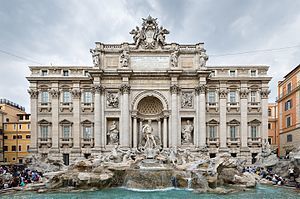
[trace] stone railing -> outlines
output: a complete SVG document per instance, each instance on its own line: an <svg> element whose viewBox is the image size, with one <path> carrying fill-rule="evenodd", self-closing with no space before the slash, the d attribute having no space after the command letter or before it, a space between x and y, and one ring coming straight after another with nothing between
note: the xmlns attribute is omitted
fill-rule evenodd
<svg viewBox="0 0 300 199"><path fill-rule="evenodd" d="M82 138L81 141L81 146L83 147L88 146L93 147L94 145L94 138Z"/></svg>
<svg viewBox="0 0 300 199"><path fill-rule="evenodd" d="M46 146L50 148L52 144L52 139L48 137L44 138L45 137L42 137L38 138L38 144L41 149L42 146Z"/></svg>
<svg viewBox="0 0 300 199"><path fill-rule="evenodd" d="M232 148L235 147L239 147L240 145L240 138L238 137L233 138L229 137L228 139L227 137L227 143L228 147Z"/></svg>
<svg viewBox="0 0 300 199"><path fill-rule="evenodd" d="M262 146L262 142L260 141L262 141L261 137L248 137L248 146L251 146L249 147L254 146L254 147L257 146Z"/></svg>
<svg viewBox="0 0 300 199"><path fill-rule="evenodd" d="M217 148L219 145L219 138L207 138L207 143L208 147L213 147Z"/></svg>
<svg viewBox="0 0 300 199"><path fill-rule="evenodd" d="M45 112L43 111L50 112L51 110L51 102L41 102L39 103L38 104L38 108L39 112Z"/></svg>
<svg viewBox="0 0 300 199"><path fill-rule="evenodd" d="M93 112L94 110L94 103L86 103L82 102L81 104L81 108L82 112L84 112L88 110L89 111Z"/></svg>
<svg viewBox="0 0 300 199"><path fill-rule="evenodd" d="M227 102L227 111L230 111L232 109L236 109L238 112L240 107L239 105L239 102Z"/></svg>
<svg viewBox="0 0 300 199"><path fill-rule="evenodd" d="M249 112L255 109L259 111L260 111L261 108L260 103L261 102L248 102L248 110Z"/></svg>
<svg viewBox="0 0 300 199"><path fill-rule="evenodd" d="M67 110L71 112L73 110L73 106L72 102L60 102L60 111L63 112L65 110Z"/></svg>
<svg viewBox="0 0 300 199"><path fill-rule="evenodd" d="M64 147L62 146L66 145L70 147L74 146L73 145L73 138L69 137L65 137L67 138L60 138L59 142L60 140L60 147Z"/></svg>
<svg viewBox="0 0 300 199"><path fill-rule="evenodd" d="M206 106L207 111L212 110L218 111L219 107L218 102L208 102L207 101Z"/></svg>

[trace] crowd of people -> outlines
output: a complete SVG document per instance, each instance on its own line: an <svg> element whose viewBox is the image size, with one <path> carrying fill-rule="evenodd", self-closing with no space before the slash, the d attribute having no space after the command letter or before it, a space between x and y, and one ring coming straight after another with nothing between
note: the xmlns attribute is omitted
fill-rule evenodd
<svg viewBox="0 0 300 199"><path fill-rule="evenodd" d="M289 171L289 177L285 178L273 172L271 168L266 169L262 167L245 167L243 170L243 172L255 173L261 177L262 178L270 181L274 185L293 185L297 188L300 188L300 182L299 184L296 180L295 182L295 175L294 170L293 168L289 168L288 173Z"/></svg>
<svg viewBox="0 0 300 199"><path fill-rule="evenodd" d="M26 168L22 165L7 165L3 166L0 166L0 189L6 189L16 187L25 187L27 184L41 181L42 175L42 173Z"/></svg>

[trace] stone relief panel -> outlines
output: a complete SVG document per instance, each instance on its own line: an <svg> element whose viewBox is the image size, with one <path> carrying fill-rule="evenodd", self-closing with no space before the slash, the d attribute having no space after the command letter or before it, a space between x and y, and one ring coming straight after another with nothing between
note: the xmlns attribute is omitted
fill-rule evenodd
<svg viewBox="0 0 300 199"><path fill-rule="evenodd" d="M119 96L117 92L109 92L108 91L106 100L107 104L107 108L119 108Z"/></svg>
<svg viewBox="0 0 300 199"><path fill-rule="evenodd" d="M193 108L193 101L194 103L193 96L193 92L189 92L185 91L186 92L182 92L181 101L181 108L189 108L187 109Z"/></svg>
<svg viewBox="0 0 300 199"><path fill-rule="evenodd" d="M194 129L193 122L193 118L182 118L181 123L182 128L181 129L181 143L184 145L192 145L193 143L193 135Z"/></svg>
<svg viewBox="0 0 300 199"><path fill-rule="evenodd" d="M107 144L110 145L114 145L119 144L119 119L117 118L108 118L107 121Z"/></svg>

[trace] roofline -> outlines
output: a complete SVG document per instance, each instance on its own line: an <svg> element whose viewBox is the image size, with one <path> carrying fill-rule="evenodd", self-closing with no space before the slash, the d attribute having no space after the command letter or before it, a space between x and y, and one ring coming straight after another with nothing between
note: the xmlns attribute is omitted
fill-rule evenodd
<svg viewBox="0 0 300 199"><path fill-rule="evenodd" d="M283 77L286 78L292 74L294 72L299 69L300 69L300 64L297 66L291 71L286 75Z"/></svg>

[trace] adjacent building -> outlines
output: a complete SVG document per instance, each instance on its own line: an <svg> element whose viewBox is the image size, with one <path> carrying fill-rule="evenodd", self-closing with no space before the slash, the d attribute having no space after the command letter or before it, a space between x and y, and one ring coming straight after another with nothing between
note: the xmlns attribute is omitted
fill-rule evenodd
<svg viewBox="0 0 300 199"><path fill-rule="evenodd" d="M270 145L274 151L277 151L279 146L279 136L278 119L278 111L277 104L275 103L269 103L268 108L268 141Z"/></svg>
<svg viewBox="0 0 300 199"><path fill-rule="evenodd" d="M87 157L92 154L96 155L109 152L115 145L119 145L122 149L135 149L142 146L146 134L164 149L175 147L185 149L189 149L194 153L206 153L212 157L219 153L227 152L236 157L247 159L250 164L260 152L264 143L268 141L268 84L271 78L267 74L269 67L260 65L246 66L206 66L207 57L204 43L188 44L166 43L165 38L170 32L158 24L157 19L150 17L143 19L142 26L131 31L135 43L110 44L96 43L96 47L91 50L94 66L30 66L31 74L27 79L30 83L29 93L31 98L31 138L30 151L45 156L49 156L63 159L66 164L78 157Z"/></svg>
<svg viewBox="0 0 300 199"><path fill-rule="evenodd" d="M5 113L0 109L0 162L3 162L4 161L4 157L3 144L3 125L4 117Z"/></svg>
<svg viewBox="0 0 300 199"><path fill-rule="evenodd" d="M278 107L278 120L280 139L280 147L279 152L280 156L284 156L294 149L298 148L300 145L300 65L296 67L283 78L285 79L278 83L278 101L277 99Z"/></svg>
<svg viewBox="0 0 300 199"><path fill-rule="evenodd" d="M3 126L3 161L11 163L23 163L25 157L29 154L28 152L30 145L31 132L30 131L30 114L26 114L24 107L5 99L0 99L0 108L3 113L3 121L4 119Z"/></svg>

